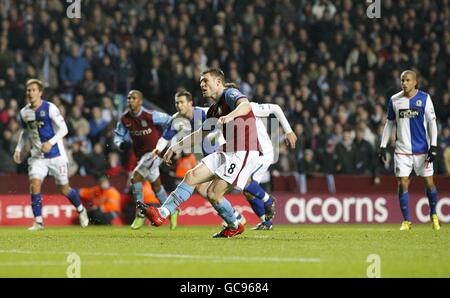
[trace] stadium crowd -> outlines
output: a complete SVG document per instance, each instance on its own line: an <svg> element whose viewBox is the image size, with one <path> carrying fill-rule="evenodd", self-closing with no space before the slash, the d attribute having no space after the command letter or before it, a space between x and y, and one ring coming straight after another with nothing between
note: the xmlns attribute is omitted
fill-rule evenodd
<svg viewBox="0 0 450 298"><path fill-rule="evenodd" d="M69 127L69 134L66 139L70 161L70 174L115 176L131 170L135 162L131 153L119 153L112 141L115 124L124 106L125 95L132 88L141 90L148 101L169 113L175 112L173 97L176 91L183 88L193 92L195 105L208 105L202 98L198 81L201 71L208 66L222 68L230 82L235 82L251 100L262 103L276 103L282 107L298 137L296 151L288 151L280 138L279 160L271 169L274 174L300 173L308 176L326 174L393 175L393 160L387 169L378 163L376 155L386 116L386 107L390 96L401 90L399 77L402 70L409 68L419 73L419 88L431 94L437 112L439 131L439 152L435 167L436 174L450 175L450 57L449 2L444 0L398 1L382 0L380 19L367 18L365 1L345 0L276 0L238 0L154 1L82 0L81 19L69 19L66 15L67 3L58 0L20 1L0 0L0 172L26 172L26 164L17 166L12 159L20 128L18 112L25 103L25 80L36 77L44 81L46 88L44 96L59 107Z"/></svg>

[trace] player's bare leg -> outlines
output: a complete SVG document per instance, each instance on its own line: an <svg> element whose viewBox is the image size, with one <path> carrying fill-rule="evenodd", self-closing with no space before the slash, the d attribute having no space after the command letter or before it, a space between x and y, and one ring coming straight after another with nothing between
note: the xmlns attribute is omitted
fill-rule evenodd
<svg viewBox="0 0 450 298"><path fill-rule="evenodd" d="M79 220L80 226L84 228L88 226L89 224L89 218L87 212L87 211L81 203L79 193L77 189L71 188L69 184L65 184L63 185L58 185L58 189L61 194L62 194L73 204L77 211L79 215Z"/></svg>
<svg viewBox="0 0 450 298"><path fill-rule="evenodd" d="M401 225L400 230L410 230L411 228L411 219L409 211L409 195L408 191L409 183L410 180L409 177L399 177L397 178L398 186L398 195L402 214L404 219Z"/></svg>
<svg viewBox="0 0 450 298"><path fill-rule="evenodd" d="M144 178L139 172L135 171L132 178L131 177L132 194L135 201L137 204L138 202L143 203L144 201L143 194L143 190L142 183L144 182ZM138 208L136 208L136 215L134 220L131 226L131 229L135 230L139 229L144 225L145 221L145 217L143 212Z"/></svg>
<svg viewBox="0 0 450 298"><path fill-rule="evenodd" d="M191 196L197 185L207 182L213 179L215 175L208 169L204 163L200 163L194 168L188 171L185 176L183 180L177 187L169 196L165 203L160 208L156 208L151 206L145 209L146 211L146 215L155 226L160 226L170 214L174 213L177 208L185 201Z"/></svg>
<svg viewBox="0 0 450 298"><path fill-rule="evenodd" d="M206 183L202 183L198 185L197 185L195 189L198 194L206 199L207 199L207 190L211 182L204 182Z"/></svg>
<svg viewBox="0 0 450 298"><path fill-rule="evenodd" d="M33 178L29 180L31 181L30 182L31 204L35 221L33 225L33 226L28 229L30 231L37 231L42 230L44 229L42 215L42 201L41 190L42 180L34 178Z"/></svg>
<svg viewBox="0 0 450 298"><path fill-rule="evenodd" d="M438 217L436 212L437 198L437 191L436 187L434 183L433 176L428 176L430 177L423 177L424 182L426 190L426 193L429 201L430 209L430 218L432 225L432 229L436 230L440 230L440 225Z"/></svg>
<svg viewBox="0 0 450 298"><path fill-rule="evenodd" d="M224 220L226 221L227 225L222 231L213 235L214 238L227 238L239 235L244 231L244 225L239 222L235 214L234 209L229 202L229 201L224 198L225 194L230 192L233 188L233 186L227 182L217 177L212 181L207 190L207 197L210 202L219 213Z"/></svg>

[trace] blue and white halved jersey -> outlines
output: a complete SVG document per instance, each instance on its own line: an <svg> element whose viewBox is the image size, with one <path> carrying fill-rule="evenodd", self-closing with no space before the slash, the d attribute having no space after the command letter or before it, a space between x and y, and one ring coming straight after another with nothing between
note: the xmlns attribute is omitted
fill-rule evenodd
<svg viewBox="0 0 450 298"><path fill-rule="evenodd" d="M61 156L67 161L67 157L63 143L63 137L67 132L67 127L62 116L57 107L53 103L43 100L41 105L35 110L32 109L29 104L20 110L20 117L22 126L31 142L31 156L41 158L52 158ZM41 149L42 143L49 142L53 144L51 150L47 153L42 153ZM60 135L62 131L64 135Z"/></svg>
<svg viewBox="0 0 450 298"><path fill-rule="evenodd" d="M396 138L396 147L395 152L399 154L424 154L428 152L430 141L428 129L428 125L429 121L435 121L436 117L432 101L428 93L418 90L417 94L411 98L405 97L402 91L392 96L388 105L387 116L388 120L395 121L397 127Z"/></svg>

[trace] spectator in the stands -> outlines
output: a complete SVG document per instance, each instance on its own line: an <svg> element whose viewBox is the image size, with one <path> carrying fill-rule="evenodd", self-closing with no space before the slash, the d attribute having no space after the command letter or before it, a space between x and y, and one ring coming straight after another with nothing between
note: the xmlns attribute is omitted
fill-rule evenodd
<svg viewBox="0 0 450 298"><path fill-rule="evenodd" d="M63 86L69 89L74 88L82 81L84 73L90 66L86 59L80 55L80 49L78 44L73 43L70 48L70 54L64 57L61 64L59 72L60 76Z"/></svg>

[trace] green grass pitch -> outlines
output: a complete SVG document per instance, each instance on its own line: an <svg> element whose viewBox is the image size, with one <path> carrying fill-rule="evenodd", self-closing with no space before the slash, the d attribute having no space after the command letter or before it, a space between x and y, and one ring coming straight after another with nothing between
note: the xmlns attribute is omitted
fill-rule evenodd
<svg viewBox="0 0 450 298"><path fill-rule="evenodd" d="M277 225L273 231L251 231L250 227L239 237L227 239L212 239L211 235L219 230L217 226L194 227L182 226L171 232L166 225L159 228L147 227L135 232L126 227L90 227L83 229L76 227L60 228L47 226L45 231L29 232L24 227L0 228L0 277L66 277L66 271L69 265L68 255L73 252L80 256L80 277L289 277L367 277L367 268L372 264L366 260L370 254L380 255L380 277L450 277L450 230L444 226L440 231L432 231L430 225L414 225L411 231L401 232L398 225Z"/></svg>

